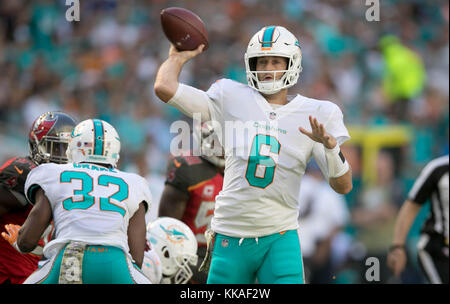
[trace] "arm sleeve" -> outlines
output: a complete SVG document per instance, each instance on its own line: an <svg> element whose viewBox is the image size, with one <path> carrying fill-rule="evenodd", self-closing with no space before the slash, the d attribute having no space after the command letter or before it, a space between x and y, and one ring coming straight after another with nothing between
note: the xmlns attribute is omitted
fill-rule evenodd
<svg viewBox="0 0 450 304"><path fill-rule="evenodd" d="M212 84L211 86L206 93L209 97L209 101L208 106L209 108L210 118L213 121L219 122L223 127L223 100L222 87L225 80L219 80Z"/></svg>
<svg viewBox="0 0 450 304"><path fill-rule="evenodd" d="M53 175L48 173L53 169L48 167L52 164L43 164L30 171L27 177L24 190L27 199L31 204L35 204L35 197L36 191L41 187L44 191L44 192L48 193L49 188L52 183L50 176Z"/></svg>
<svg viewBox="0 0 450 304"><path fill-rule="evenodd" d="M150 209L152 202L152 194L150 190L150 187L147 181L147 180L142 177L140 177L142 182L142 199L139 200L138 205L143 201L147 202L146 203L145 208L146 213Z"/></svg>
<svg viewBox="0 0 450 304"><path fill-rule="evenodd" d="M140 203L145 202L144 205L146 213L150 209L152 202L152 196L149 185L146 179L137 174L132 174L128 181L129 186L131 181L133 186L132 188L130 185L129 191L130 199L127 205L127 207L129 214L130 219L139 208Z"/></svg>
<svg viewBox="0 0 450 304"><path fill-rule="evenodd" d="M207 93L203 91L193 87L186 85L180 83L175 94L167 103L167 104L172 106L176 108L186 115L192 118L194 113L200 113L201 117L201 121L206 121L210 120L210 115L208 105L210 101Z"/></svg>
<svg viewBox="0 0 450 304"><path fill-rule="evenodd" d="M313 150L313 156L323 175L329 181L329 177L327 163L325 156L325 152L323 144L315 142L314 141Z"/></svg>
<svg viewBox="0 0 450 304"><path fill-rule="evenodd" d="M346 141L350 139L350 136L347 129L344 124L343 114L339 107L337 105L333 104L333 110L325 126L326 131L332 135L336 139L338 144L341 145Z"/></svg>

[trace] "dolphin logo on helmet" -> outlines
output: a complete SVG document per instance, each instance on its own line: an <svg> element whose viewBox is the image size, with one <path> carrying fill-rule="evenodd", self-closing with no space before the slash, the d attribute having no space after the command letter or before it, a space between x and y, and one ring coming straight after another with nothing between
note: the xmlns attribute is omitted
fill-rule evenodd
<svg viewBox="0 0 450 304"><path fill-rule="evenodd" d="M179 228L177 231L177 227L168 227L168 229L166 228L162 225L160 225L161 229L167 234L167 237L169 240L178 242L179 241L188 240L188 238L185 233L181 232ZM171 228L171 230L169 230L170 229Z"/></svg>

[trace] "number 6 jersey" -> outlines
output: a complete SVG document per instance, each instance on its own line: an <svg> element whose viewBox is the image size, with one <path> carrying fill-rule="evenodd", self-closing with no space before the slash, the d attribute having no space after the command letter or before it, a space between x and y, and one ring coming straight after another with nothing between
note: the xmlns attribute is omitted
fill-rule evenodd
<svg viewBox="0 0 450 304"><path fill-rule="evenodd" d="M42 187L51 205L56 237L44 247L44 255L49 258L56 254L62 245L72 240L85 242L90 244L115 246L121 248L132 258L129 252L127 233L129 220L138 209L141 202L147 202L146 211L151 203L151 195L147 181L137 174L123 172L116 169L109 169L100 165L85 163L56 164L51 163L38 166L28 175L25 186L25 193L29 202L34 203L36 190Z"/></svg>
<svg viewBox="0 0 450 304"><path fill-rule="evenodd" d="M326 131L335 137L340 145L350 138L343 121L343 115L338 106L328 101L317 100L297 95L287 104L274 109L260 93L246 85L227 79L223 79L213 84L206 93L186 85L180 85L175 95L168 104L187 104L192 97L208 104L209 112L215 132L219 137L225 152L225 168L223 189L216 198L216 204L211 226L216 232L235 237L257 237L298 228L298 207L299 209L298 195L302 176L311 157L315 158L324 175L328 175L324 149L323 145L312 140L298 130L300 126L310 131L309 114L317 118L320 123L324 124Z"/></svg>

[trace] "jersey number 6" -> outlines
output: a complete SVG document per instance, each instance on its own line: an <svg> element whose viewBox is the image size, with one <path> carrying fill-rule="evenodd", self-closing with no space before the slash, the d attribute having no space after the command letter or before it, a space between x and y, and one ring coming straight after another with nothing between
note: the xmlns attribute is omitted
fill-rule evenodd
<svg viewBox="0 0 450 304"><path fill-rule="evenodd" d="M73 195L82 195L83 199L82 200L74 201L73 197L65 199L62 203L64 209L69 211L75 209L89 209L95 202L95 197L89 194L94 190L94 182L92 177L85 172L73 171L65 171L61 173L60 180L61 183L70 183L74 180L81 180L81 189L75 190L73 191ZM128 198L128 184L120 178L107 175L99 175L97 185L107 187L111 184L118 186L118 191L108 197L99 197L100 205L100 210L107 211L117 212L124 216L126 212L123 208L116 205L111 202L111 198L120 202Z"/></svg>
<svg viewBox="0 0 450 304"><path fill-rule="evenodd" d="M272 183L275 173L276 163L272 157L267 154L272 153L279 154L281 146L278 140L273 136L262 134L257 134L254 138L252 144L246 172L246 178L249 184L252 186L264 189Z"/></svg>

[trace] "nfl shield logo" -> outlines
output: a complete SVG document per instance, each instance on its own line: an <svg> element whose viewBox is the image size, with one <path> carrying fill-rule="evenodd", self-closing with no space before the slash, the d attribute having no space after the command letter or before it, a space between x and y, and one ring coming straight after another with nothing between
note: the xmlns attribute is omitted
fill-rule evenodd
<svg viewBox="0 0 450 304"><path fill-rule="evenodd" d="M222 247L226 247L224 248L228 247L229 241L227 239L223 239L221 243Z"/></svg>
<svg viewBox="0 0 450 304"><path fill-rule="evenodd" d="M276 118L276 113L274 112L270 112L269 117L272 121L273 120Z"/></svg>

